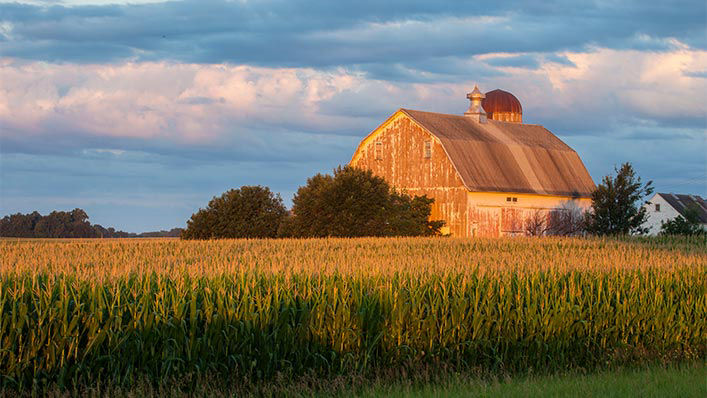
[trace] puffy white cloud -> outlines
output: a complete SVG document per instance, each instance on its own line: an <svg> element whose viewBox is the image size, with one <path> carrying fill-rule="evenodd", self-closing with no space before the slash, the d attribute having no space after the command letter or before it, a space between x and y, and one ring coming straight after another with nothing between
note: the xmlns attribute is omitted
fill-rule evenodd
<svg viewBox="0 0 707 398"><path fill-rule="evenodd" d="M466 107L465 93L475 81L485 89L501 88L512 92L522 100L526 119L541 123L558 122L567 134L613 123L631 123L638 119L658 124L681 119L704 120L707 80L698 73L707 69L707 52L680 45L673 51L659 53L599 48L589 52L556 54L570 61L562 63L537 55L537 69L499 65L504 75L453 83L412 83L375 80L357 72L341 68L329 71L306 68L274 68L221 64L209 65L160 62L126 63L115 65L52 64L5 59L0 66L3 84L0 88L0 123L8 129L5 134L52 136L63 134L148 140L157 139L186 144L219 144L237 137L248 138L261 131L302 133L363 135L399 106L460 114ZM474 62L533 55L490 54Z"/></svg>
<svg viewBox="0 0 707 398"><path fill-rule="evenodd" d="M595 48L588 52L534 53L499 53L468 57L462 61L481 71L488 60L509 59L489 67L498 74L469 75L465 81L411 79L407 81L376 79L357 68L270 68L244 65L161 62L126 62L115 64L56 64L5 58L0 61L0 163L2 208L6 211L49 211L59 206L85 206L96 222L136 231L181 225L193 210L224 190L246 184L263 184L283 193L286 202L307 177L348 161L358 141L399 107L460 114L468 107L465 95L477 82L484 91L499 88L515 93L524 106L524 121L543 124L577 150L596 181L616 164L631 160L645 179L655 179L657 187L676 187L687 192L704 193L698 177L705 169L707 145L705 130L707 91L707 53L675 42L671 51L657 52ZM136 215L129 220L117 213L118 207ZM155 209L149 198L158 200L165 205ZM411 68L409 74L425 73Z"/></svg>
<svg viewBox="0 0 707 398"><path fill-rule="evenodd" d="M699 72L707 70L707 51L692 49L677 41L672 52L652 52L598 48L585 52L565 52L558 55L568 59L567 63L553 62L551 58L543 61L538 68L533 70L510 67L500 67L506 74L488 83L511 91L521 99L525 116L536 122L546 123L550 121L557 122L567 129L564 133L572 133L572 126L578 131L597 131L601 125L605 131L622 124L635 124L639 121L661 124L688 124L695 128L703 128L707 110L704 105L707 100L707 81ZM509 55L494 55L501 58Z"/></svg>
<svg viewBox="0 0 707 398"><path fill-rule="evenodd" d="M14 62L7 59L0 66L0 71L4 84L0 88L0 121L9 129L8 133L49 135L71 133L100 136L136 138L166 138L183 142L206 141L215 139L231 131L237 126L242 130L262 122L315 129L324 127L319 119L315 117L318 103L352 87L357 78L342 71L320 72L304 69L272 69L243 66L158 63L128 63L117 65L87 65Z"/></svg>

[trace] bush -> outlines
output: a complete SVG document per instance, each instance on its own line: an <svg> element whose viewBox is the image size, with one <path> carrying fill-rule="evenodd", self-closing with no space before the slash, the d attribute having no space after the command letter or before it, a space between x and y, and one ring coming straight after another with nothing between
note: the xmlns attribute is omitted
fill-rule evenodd
<svg viewBox="0 0 707 398"><path fill-rule="evenodd" d="M699 216L699 211L692 207L687 207L685 210L685 217L679 215L675 218L666 222L661 222L661 235L685 235L689 236L696 235L701 235L705 234L705 230L701 227Z"/></svg>
<svg viewBox="0 0 707 398"><path fill-rule="evenodd" d="M239 189L233 189L226 192L219 197L214 197L209 203L206 209L200 209L197 213L193 214L181 236L184 239L240 238L272 238L277 236L278 229L287 212L279 195L271 192L269 188L260 186L244 186Z"/></svg>
<svg viewBox="0 0 707 398"><path fill-rule="evenodd" d="M298 190L293 200L292 216L282 225L280 236L313 237L408 236L437 235L444 221L429 221L431 206L434 200L425 196L412 197L403 193L395 192L383 178L375 176L370 170L362 170L348 166L335 168L333 176L319 174L308 179L307 184Z"/></svg>

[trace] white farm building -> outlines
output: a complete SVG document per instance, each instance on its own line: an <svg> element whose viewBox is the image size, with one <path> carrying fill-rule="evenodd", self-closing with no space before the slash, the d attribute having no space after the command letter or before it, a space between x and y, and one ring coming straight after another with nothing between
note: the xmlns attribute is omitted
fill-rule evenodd
<svg viewBox="0 0 707 398"><path fill-rule="evenodd" d="M648 220L642 225L649 228L648 235L656 235L660 233L662 223L674 219L679 216L685 217L687 209L694 209L698 215L702 228L707 230L707 204L702 197L695 195L664 193L657 193L643 206L647 209Z"/></svg>

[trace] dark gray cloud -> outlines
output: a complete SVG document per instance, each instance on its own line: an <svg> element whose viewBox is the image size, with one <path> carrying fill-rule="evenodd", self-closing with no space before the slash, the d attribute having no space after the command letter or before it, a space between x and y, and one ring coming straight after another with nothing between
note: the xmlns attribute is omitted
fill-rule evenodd
<svg viewBox="0 0 707 398"><path fill-rule="evenodd" d="M547 54L543 57L546 61L564 65L572 66L576 66L573 62L569 60L566 56L554 54Z"/></svg>
<svg viewBox="0 0 707 398"><path fill-rule="evenodd" d="M103 149L144 153L163 162L175 161L183 167L192 167L222 161L306 163L314 158L329 162L346 162L350 156L350 152L358 143L362 129L335 130L325 134L288 130L281 126L277 129L252 129L232 135L227 131L216 140L201 144L197 143L186 143L168 138L151 139L122 137L96 136L72 130L62 131L55 130L48 134L28 135L11 134L11 130L5 130L8 134L0 134L0 147L3 154L17 154L51 156L63 157L86 156L86 149L91 153Z"/></svg>
<svg viewBox="0 0 707 398"><path fill-rule="evenodd" d="M414 78L407 70L425 60L438 60L449 72L450 66L446 60L493 52L550 52L581 49L590 45L647 50L665 50L673 46L666 38L675 38L699 48L705 48L704 22L707 16L705 1L683 1L674 3L628 1L620 2L497 2L493 3L457 2L358 1L349 3L322 1L299 2L285 1L235 2L216 0L190 0L151 4L64 7L11 4L0 4L0 18L12 27L3 33L5 43L3 53L9 56L53 62L108 62L118 60L170 60L203 63L228 62L267 66L326 67L358 65L381 77L395 75L399 79Z"/></svg>
<svg viewBox="0 0 707 398"><path fill-rule="evenodd" d="M217 99L210 98L208 97L197 96L193 97L190 97L182 99L178 101L180 103L194 105L209 105L219 103L223 103L225 102L223 98Z"/></svg>
<svg viewBox="0 0 707 398"><path fill-rule="evenodd" d="M704 71L695 71L685 72L684 75L689 77L706 78L707 78L707 70L702 70Z"/></svg>
<svg viewBox="0 0 707 398"><path fill-rule="evenodd" d="M698 178L707 166L707 118L694 107L705 98L695 90L707 75L702 66L673 73L697 80L672 90L627 83L635 68L618 61L594 74L561 78L569 90L542 80L538 65L577 66L562 52L591 52L596 46L658 54L688 45L695 49L707 49L705 26L707 4L703 1L655 2L624 1L620 2L479 2L383 1L330 2L192 0L140 5L75 6L0 4L0 55L14 58L6 73L37 60L53 63L22 84L4 81L12 108L0 124L0 214L84 207L94 222L135 232L183 225L191 213L214 196L239 185L262 184L282 193L286 203L307 177L347 162L359 140L399 107L460 114L468 104L455 85L476 81L514 92L523 102L525 122L543 124L577 150L597 182L618 163L631 160L645 179L654 179L659 190L677 190L705 195L706 184ZM327 82L324 77L311 84L303 77L298 93L282 97L278 89L262 94L277 78L259 85L254 105L242 104L226 93L192 89L229 84L228 76L196 85L193 72L167 70L183 62L202 64L223 63L273 67L263 75L284 67L314 68L316 74L358 78L351 85L332 83L336 90L309 101L308 94ZM121 117L108 118L113 114L162 118L164 125L153 132L151 123L139 134L99 130L103 120L120 124ZM209 139L185 141L187 124L219 131ZM33 116L32 105L51 103L49 116ZM244 75L234 91L257 82L261 75ZM138 62L134 76L109 64L125 65L125 61ZM140 69L140 61L165 61L152 68ZM126 99L109 95L127 91ZM512 75L500 69L516 67ZM574 96L574 90L590 97ZM671 96L661 98L659 89Z"/></svg>
<svg viewBox="0 0 707 398"><path fill-rule="evenodd" d="M534 69L538 68L540 64L536 56L532 55L516 55L518 56L501 57L497 57L486 59L485 62L490 65L500 67L514 67L521 68Z"/></svg>

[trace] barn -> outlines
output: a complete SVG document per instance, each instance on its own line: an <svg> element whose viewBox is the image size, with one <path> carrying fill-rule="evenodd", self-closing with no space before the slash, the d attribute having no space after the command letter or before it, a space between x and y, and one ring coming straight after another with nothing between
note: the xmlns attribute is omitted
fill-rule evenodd
<svg viewBox="0 0 707 398"><path fill-rule="evenodd" d="M476 87L467 96L471 103L464 115L453 115L405 109L399 109L361 141L350 162L351 166L367 169L384 178L397 189L412 195L426 195L435 199L431 217L447 221L443 232L460 237L517 235L525 234L541 225L541 234L550 231L545 226L589 207L591 203L590 197L595 185L582 161L576 152L544 127L538 125L522 123L522 107L516 96L502 90L495 90L484 94Z"/></svg>

